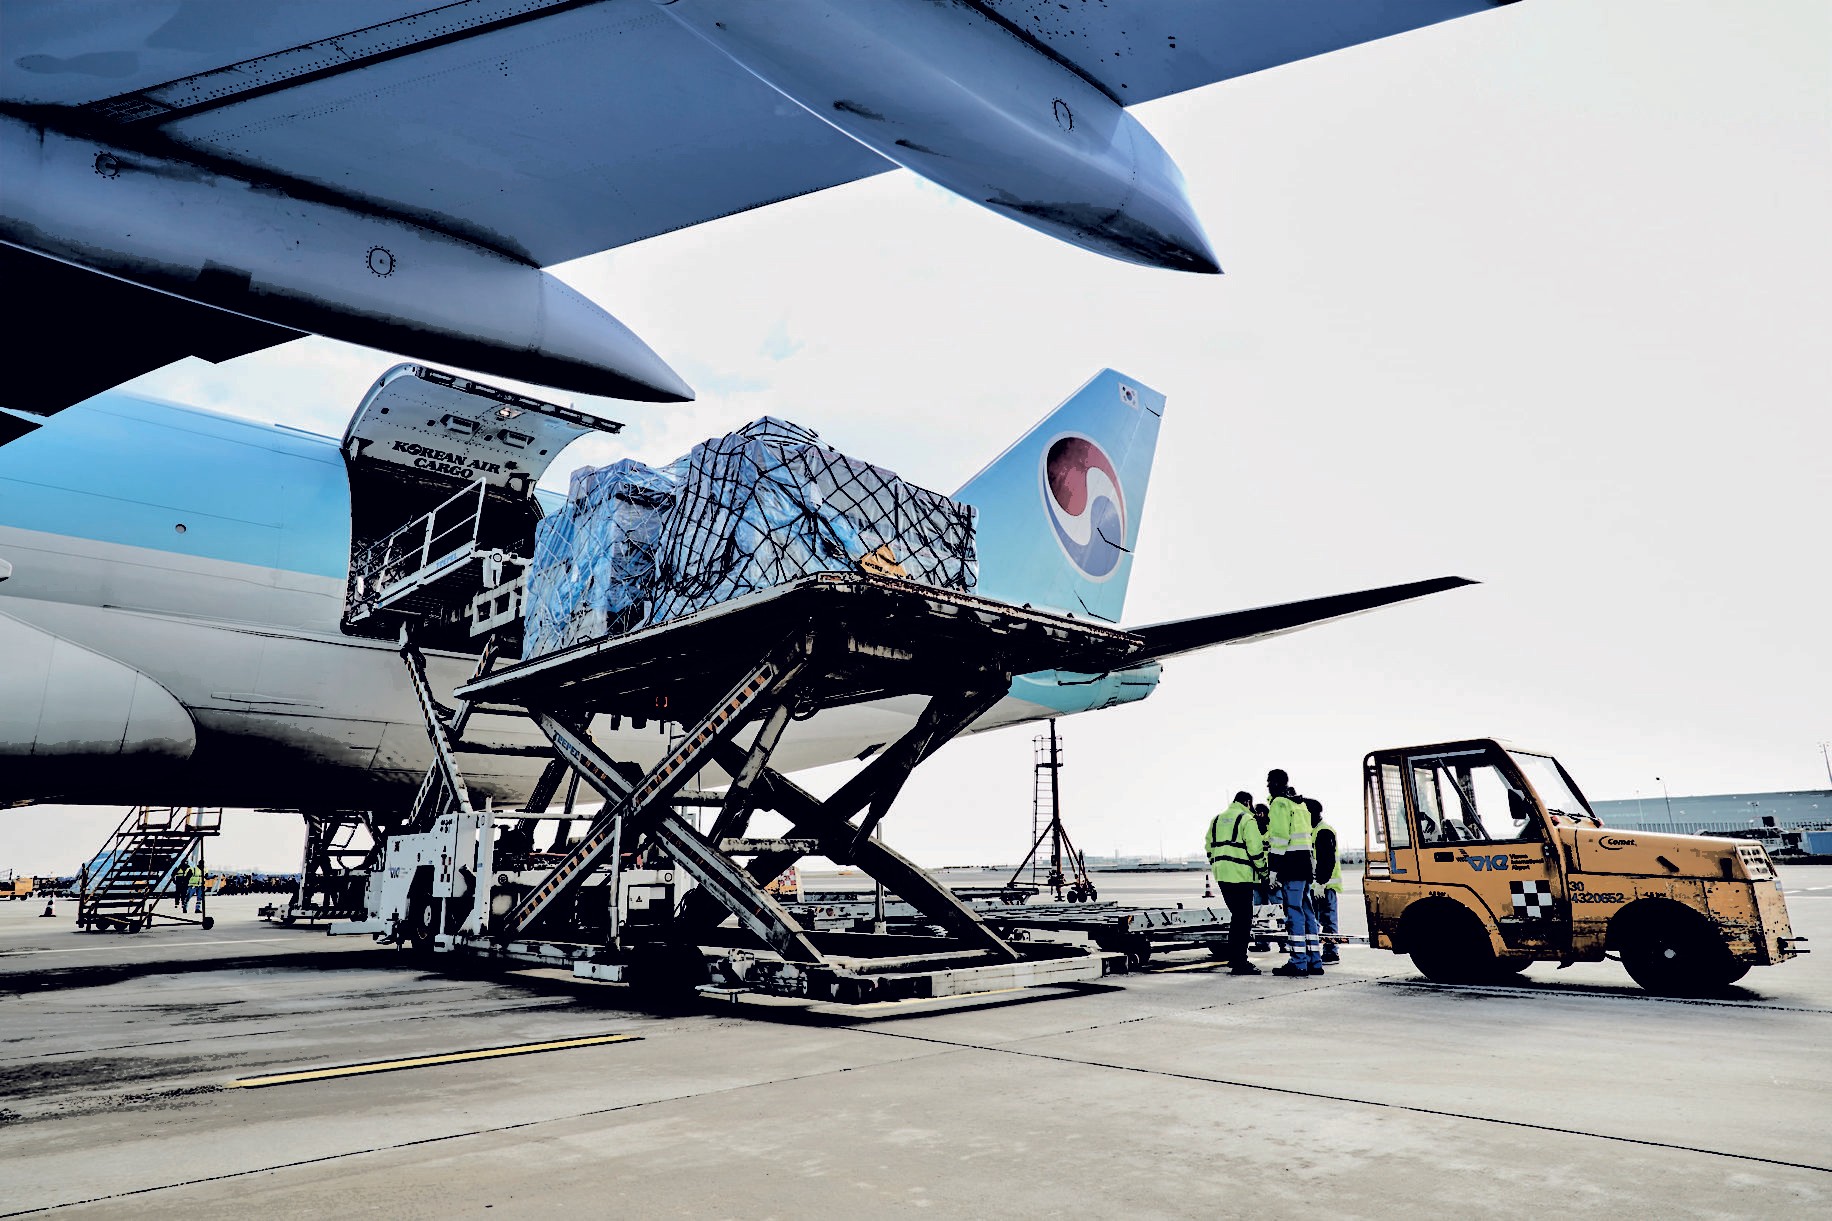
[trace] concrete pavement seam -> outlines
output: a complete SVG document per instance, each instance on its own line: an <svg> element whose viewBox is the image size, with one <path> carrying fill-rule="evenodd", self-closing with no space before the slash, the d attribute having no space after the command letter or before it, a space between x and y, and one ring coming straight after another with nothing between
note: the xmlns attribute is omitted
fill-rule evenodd
<svg viewBox="0 0 1832 1221"><path fill-rule="evenodd" d="M1329 1102L1347 1103L1446 1118L1457 1119L1719 1157L1832 1174L1832 1167L1653 1140L1453 1111L1215 1077L1037 1052L1006 1046L990 1046L868 1028L854 1028L863 1033L930 1043L965 1050L979 1050L1068 1064L1227 1086Z"/></svg>

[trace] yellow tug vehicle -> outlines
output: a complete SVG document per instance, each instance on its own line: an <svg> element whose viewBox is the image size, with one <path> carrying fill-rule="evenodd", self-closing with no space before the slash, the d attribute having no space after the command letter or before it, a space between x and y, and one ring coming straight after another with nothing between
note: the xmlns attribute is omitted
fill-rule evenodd
<svg viewBox="0 0 1832 1221"><path fill-rule="evenodd" d="M1447 983L1494 982L1539 961L1598 961L1614 955L1647 992L1669 996L1718 995L1755 965L1774 965L1806 951L1792 934L1781 883L1763 846L1732 839L1606 829L1557 759L1490 739L1470 740L1376 751L1364 758L1367 859L1364 878L1370 945L1406 954L1429 980Z"/></svg>

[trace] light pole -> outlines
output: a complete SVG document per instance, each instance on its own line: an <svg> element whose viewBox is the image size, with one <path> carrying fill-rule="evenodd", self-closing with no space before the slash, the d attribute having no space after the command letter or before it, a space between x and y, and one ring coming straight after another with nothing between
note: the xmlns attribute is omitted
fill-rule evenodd
<svg viewBox="0 0 1832 1221"><path fill-rule="evenodd" d="M1822 753L1822 759L1825 763L1829 784L1832 784L1832 754L1828 754L1829 748L1832 748L1832 743L1823 741L1819 743Z"/></svg>
<svg viewBox="0 0 1832 1221"><path fill-rule="evenodd" d="M1670 794L1664 781L1660 776L1655 777L1662 787L1666 811L1669 832L1676 833L1677 830L1673 820L1670 801Z"/></svg>

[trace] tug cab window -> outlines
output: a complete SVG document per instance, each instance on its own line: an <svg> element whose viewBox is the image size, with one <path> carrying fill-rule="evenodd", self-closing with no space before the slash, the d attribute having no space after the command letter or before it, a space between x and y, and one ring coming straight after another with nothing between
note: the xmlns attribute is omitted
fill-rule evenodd
<svg viewBox="0 0 1832 1221"><path fill-rule="evenodd" d="M1424 846L1539 841L1543 832L1533 804L1500 753L1492 748L1471 748L1410 757L1408 764L1418 818L1419 843Z"/></svg>

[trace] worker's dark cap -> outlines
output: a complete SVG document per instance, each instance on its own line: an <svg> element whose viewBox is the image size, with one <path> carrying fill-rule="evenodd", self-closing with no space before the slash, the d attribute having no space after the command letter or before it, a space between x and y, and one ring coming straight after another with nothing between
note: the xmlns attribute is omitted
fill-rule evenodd
<svg viewBox="0 0 1832 1221"><path fill-rule="evenodd" d="M1267 779L1270 785L1280 788L1289 782L1289 775L1282 769L1273 769L1268 772Z"/></svg>
<svg viewBox="0 0 1832 1221"><path fill-rule="evenodd" d="M1322 815L1323 805L1319 800L1312 798L1303 798L1303 803L1313 817Z"/></svg>
<svg viewBox="0 0 1832 1221"><path fill-rule="evenodd" d="M1233 801L1240 804L1251 806L1253 802L1252 795L1248 792L1243 790L1237 792L1234 796Z"/></svg>

